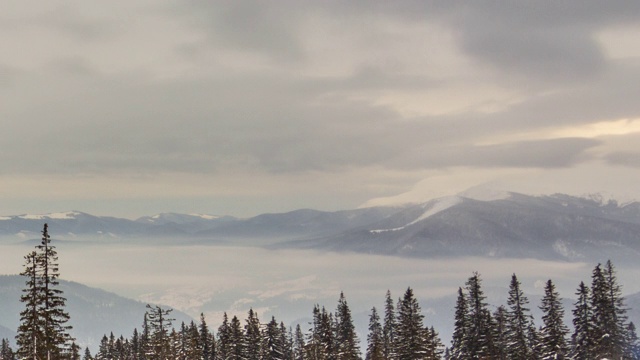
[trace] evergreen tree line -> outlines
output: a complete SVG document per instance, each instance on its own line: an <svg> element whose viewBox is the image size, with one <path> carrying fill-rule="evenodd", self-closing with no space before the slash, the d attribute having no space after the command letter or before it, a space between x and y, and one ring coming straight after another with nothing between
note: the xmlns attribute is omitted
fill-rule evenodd
<svg viewBox="0 0 640 360"><path fill-rule="evenodd" d="M543 313L541 327L535 327L529 307L529 302L521 288L521 284L514 273L511 278L506 306L502 305L491 312L482 289L480 276L476 272L468 280L463 288L459 288L455 311L454 329L451 348L446 351L445 358L453 360L480 359L540 360L555 359L595 360L602 359L640 359L640 350L634 324L627 319L625 305L612 263L609 260L603 268L600 263L593 269L591 289L581 281L576 294L577 298L572 312L574 329L571 333L564 321L564 310L558 293L551 279L547 281L544 288L544 295L540 307Z"/></svg>
<svg viewBox="0 0 640 360"><path fill-rule="evenodd" d="M130 338L116 337L112 334L103 337L97 353L93 356L87 348L82 359L90 360L153 360L168 359L191 360L361 360L360 344L345 295L341 292L335 312L330 312L318 305L314 306L309 328L304 332L299 324L293 329L273 317L266 324L260 321L257 313L250 309L244 322L234 315L231 319L224 313L222 323L215 332L206 325L205 316L201 314L199 325L182 323L179 327L172 327L171 310L148 306L141 331L135 330ZM396 310L388 291L385 312L384 327L380 322L376 308L372 309L366 359L382 359L391 356L400 359L441 359L444 347L434 329L423 326L423 316L417 300L410 287L398 301Z"/></svg>
<svg viewBox="0 0 640 360"><path fill-rule="evenodd" d="M593 269L590 287L581 282L576 293L577 298L572 312L574 329L571 334L565 323L561 299L551 279L546 282L540 308L543 312L541 327L536 327L530 314L529 303L515 274L511 277L507 302L491 312L482 289L480 274L474 273L458 291L451 347L444 347L435 328L424 325L424 317L411 287L395 303L387 290L382 320L375 306L370 311L365 360L470 359L522 360L571 359L583 360L614 359L640 359L640 348L634 324L627 319L625 305L612 263L608 261L603 268L600 263ZM23 275L27 281L20 300L26 307L20 314L21 323L16 336L17 352L13 351L5 338L0 345L0 360L26 359L97 360L163 360L167 359L214 360L361 360L360 344L344 294L340 294L337 308L333 313L318 305L314 306L308 329L304 333L299 324L293 330L272 317L268 323L262 323L252 308L243 323L234 315L230 321L226 313L217 332L209 329L202 314L198 326L193 322L174 327L170 310L148 304L141 330L135 329L130 338L116 337L112 334L103 337L97 353L93 356L87 347L82 355L70 334L69 316L64 309L66 300L58 286L59 270L57 252L51 243L46 223L42 232L42 241L25 259Z"/></svg>

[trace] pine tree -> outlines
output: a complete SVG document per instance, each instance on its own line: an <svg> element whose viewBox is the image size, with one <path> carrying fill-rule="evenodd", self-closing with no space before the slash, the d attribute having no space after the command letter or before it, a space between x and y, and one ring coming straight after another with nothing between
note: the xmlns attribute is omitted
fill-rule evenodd
<svg viewBox="0 0 640 360"><path fill-rule="evenodd" d="M1 343L0 348L0 360L15 360L15 355L9 344L9 343L8 339L4 338Z"/></svg>
<svg viewBox="0 0 640 360"><path fill-rule="evenodd" d="M164 309L156 305L156 306L147 305L147 309L146 318L148 322L149 334L149 339L146 350L146 358L150 360L165 360L170 352L171 342L169 330L171 327L173 319L169 317L169 315L173 309Z"/></svg>
<svg viewBox="0 0 640 360"><path fill-rule="evenodd" d="M445 347L441 340L437 331L436 331L432 325L430 328L424 328L425 333L426 347L426 354L425 358L431 360L441 359L443 355Z"/></svg>
<svg viewBox="0 0 640 360"><path fill-rule="evenodd" d="M338 304L336 311L336 325L337 359L340 360L359 360L361 356L359 345L359 341L357 336L351 315L351 312L343 292L341 292L339 297Z"/></svg>
<svg viewBox="0 0 640 360"><path fill-rule="evenodd" d="M592 281L591 304L593 314L594 334L595 346L594 353L602 358L608 358L617 359L623 356L627 346L626 341L627 336L626 331L627 327L626 320L626 310L620 287L617 283L614 269L612 263L608 261L603 271L599 263L594 269L592 273Z"/></svg>
<svg viewBox="0 0 640 360"><path fill-rule="evenodd" d="M590 297L590 292L588 287L582 282L581 282L576 293L577 299L572 312L573 318L574 331L571 337L571 359L582 360L590 359L595 347L594 333L592 321L593 315L589 301Z"/></svg>
<svg viewBox="0 0 640 360"><path fill-rule="evenodd" d="M397 312L396 347L398 358L402 360L412 360L423 359L426 355L426 342L423 321L424 316L421 313L421 309L416 298L414 296L412 288L408 288L405 293L398 307Z"/></svg>
<svg viewBox="0 0 640 360"><path fill-rule="evenodd" d="M293 341L294 343L292 329L291 327L287 328L284 323L285 322L280 322L280 330L281 342L283 345L283 360L294 360Z"/></svg>
<svg viewBox="0 0 640 360"><path fill-rule="evenodd" d="M630 322L627 327L627 332L626 330L627 338L626 342L628 347L625 350L625 354L624 358L634 360L640 359L640 345L636 331L636 328L633 322Z"/></svg>
<svg viewBox="0 0 640 360"><path fill-rule="evenodd" d="M237 316L234 316L231 321L229 325L229 339L230 349L228 360L244 360L246 357L246 352L244 334L242 329L241 324Z"/></svg>
<svg viewBox="0 0 640 360"><path fill-rule="evenodd" d="M452 337L452 344L449 357L453 360L464 360L469 358L468 356L469 350L466 342L468 339L467 333L469 325L469 319L467 299L461 287L458 290L458 295L455 308L454 323L454 331Z"/></svg>
<svg viewBox="0 0 640 360"><path fill-rule="evenodd" d="M494 311L492 327L493 331L493 337L494 351L493 358L497 360L506 360L508 359L506 350L507 346L506 330L507 324L507 311L505 307L501 305Z"/></svg>
<svg viewBox="0 0 640 360"><path fill-rule="evenodd" d="M520 283L514 273L510 282L509 295L507 302L508 307L507 312L507 325L506 329L507 349L508 358L515 360L528 360L531 356L531 351L532 347L529 341L528 332L532 324L532 318L527 307L528 300L520 288Z"/></svg>
<svg viewBox="0 0 640 360"><path fill-rule="evenodd" d="M227 360L231 358L232 345L231 342L231 332L227 313L225 312L223 315L223 322L218 328L217 335L218 333L218 339L216 348L217 350L217 358L220 360Z"/></svg>
<svg viewBox="0 0 640 360"><path fill-rule="evenodd" d="M246 321L245 329L244 334L244 346L245 355L247 360L260 360L261 354L262 340L262 336L260 328L260 323L257 314L251 308L248 313L248 317Z"/></svg>
<svg viewBox="0 0 640 360"><path fill-rule="evenodd" d="M271 321L267 324L263 334L264 342L264 351L263 360L283 360L285 355L284 354L285 350L284 349L285 346L283 337L277 322L273 316L272 317Z"/></svg>
<svg viewBox="0 0 640 360"><path fill-rule="evenodd" d="M297 324L294 335L293 344L293 360L304 360L306 344L305 343L304 335L299 324Z"/></svg>
<svg viewBox="0 0 640 360"><path fill-rule="evenodd" d="M83 360L94 360L93 356L92 356L90 351L88 347L86 347L85 350L83 358Z"/></svg>
<svg viewBox="0 0 640 360"><path fill-rule="evenodd" d="M48 225L44 224L42 235L42 243L36 247L40 253L38 258L41 271L39 278L40 285L42 293L41 314L43 330L43 344L44 348L43 353L47 354L49 358L62 358L68 349L68 345L74 340L68 333L72 326L65 325L69 319L69 315L64 309L66 300L63 296L63 291L58 289L59 283L59 269L57 252L51 244L51 240L48 231Z"/></svg>
<svg viewBox="0 0 640 360"><path fill-rule="evenodd" d="M395 348L396 317L394 303L392 299L391 294L387 289L385 303L385 308L383 326L383 354L385 359L390 360L394 360L398 357Z"/></svg>
<svg viewBox="0 0 640 360"><path fill-rule="evenodd" d="M367 338L367 347L366 351L365 360L384 360L384 345L383 332L379 316L375 307L373 307L369 319L369 326L368 328L369 332Z"/></svg>
<svg viewBox="0 0 640 360"><path fill-rule="evenodd" d="M18 345L18 355L23 358L52 358L59 359L69 355L69 346L74 339L68 333L72 326L65 325L69 319L69 315L65 310L66 300L63 295L63 291L59 289L59 269L57 252L51 244L51 239L48 232L48 226L45 222L43 229L41 243L36 246L36 250L25 257L26 261L25 268L21 274L28 278L21 300L25 305L25 310L21 312L21 324L18 329L17 341Z"/></svg>
<svg viewBox="0 0 640 360"><path fill-rule="evenodd" d="M211 358L211 354L212 350L210 338L211 338L209 330L205 320L204 314L202 312L200 315L200 322L199 331L201 350L201 355L200 359L204 360L208 360Z"/></svg>
<svg viewBox="0 0 640 360"><path fill-rule="evenodd" d="M27 277L26 286L21 297L20 301L25 304L25 308L20 314L20 324L17 331L16 342L18 347L17 352L18 357L25 359L29 358L36 359L43 356L42 351L38 351L38 344L42 344L44 339L39 311L39 306L42 296L39 288L38 273L38 254L34 251L25 256L26 263L23 271L21 275Z"/></svg>
<svg viewBox="0 0 640 360"><path fill-rule="evenodd" d="M542 320L543 324L540 333L540 357L545 360L552 359L562 360L566 358L568 354L568 348L566 338L569 331L567 327L564 323L564 310L561 303L561 300L553 282L549 279L546 283L544 291L545 293L540 308L543 313Z"/></svg>
<svg viewBox="0 0 640 360"><path fill-rule="evenodd" d="M486 297L481 287L481 277L476 271L466 282L466 288L468 295L469 322L465 340L467 353L464 355L471 359L491 358L494 352L492 340L491 317L486 301Z"/></svg>

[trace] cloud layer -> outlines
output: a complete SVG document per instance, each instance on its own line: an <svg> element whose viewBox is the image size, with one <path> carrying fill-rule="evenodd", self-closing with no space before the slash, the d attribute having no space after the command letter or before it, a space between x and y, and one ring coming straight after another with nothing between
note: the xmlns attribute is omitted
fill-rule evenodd
<svg viewBox="0 0 640 360"><path fill-rule="evenodd" d="M2 31L0 69L2 166L0 177L8 201L2 211L12 213L37 197L45 204L84 205L95 199L103 204L87 211L146 212L130 202L152 199L167 206L157 210L254 213L302 206L326 208L354 207L367 200L405 192L422 179L447 174L458 177L480 172L545 174L593 165L627 169L626 176L638 178L638 151L635 128L610 134L605 125L640 119L639 87L640 67L640 6L635 2L563 2L558 4L478 2L370 1L279 2L237 1L171 3L137 0L99 4L53 1L35 7L12 1L0 17ZM600 133L585 136L580 129L593 124L605 124ZM563 175L557 183L575 183L579 178ZM49 188L34 186L45 178Z"/></svg>

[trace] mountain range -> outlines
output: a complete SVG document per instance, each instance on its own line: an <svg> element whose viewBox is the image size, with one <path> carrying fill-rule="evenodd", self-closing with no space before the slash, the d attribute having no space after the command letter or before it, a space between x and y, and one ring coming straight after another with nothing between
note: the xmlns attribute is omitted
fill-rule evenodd
<svg viewBox="0 0 640 360"><path fill-rule="evenodd" d="M559 194L544 196L533 196L515 193L502 193L487 199L463 194L435 199L425 203L392 207L377 207L331 212L305 209L276 214L264 214L245 219L229 216L165 213L133 220L111 217L100 217L76 211L41 215L20 215L0 217L0 233L5 240L37 239L44 222L49 223L50 232L56 239L74 241L92 240L129 241L161 241L206 244L238 244L270 247L343 251L414 257L474 256L530 258L578 261L604 261L603 256L620 261L635 260L640 254L640 202L621 204L613 200L605 201Z"/></svg>

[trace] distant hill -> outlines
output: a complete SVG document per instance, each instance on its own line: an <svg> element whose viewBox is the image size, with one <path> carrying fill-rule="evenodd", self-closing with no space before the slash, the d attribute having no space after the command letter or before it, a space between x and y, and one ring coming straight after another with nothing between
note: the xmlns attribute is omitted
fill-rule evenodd
<svg viewBox="0 0 640 360"><path fill-rule="evenodd" d="M69 324L73 326L71 333L82 346L90 346L93 350L97 347L103 335L112 332L117 336L122 335L129 338L135 327L140 330L147 304L125 298L109 292L77 283L60 280L60 288L67 300L66 308L71 318ZM15 332L19 324L19 313L25 308L19 300L26 280L20 275L1 275L0 280L0 303L2 307L0 314L0 337L9 338L14 345ZM176 320L175 324L179 325L183 320L187 323L192 320L189 316L175 309L171 314Z"/></svg>

